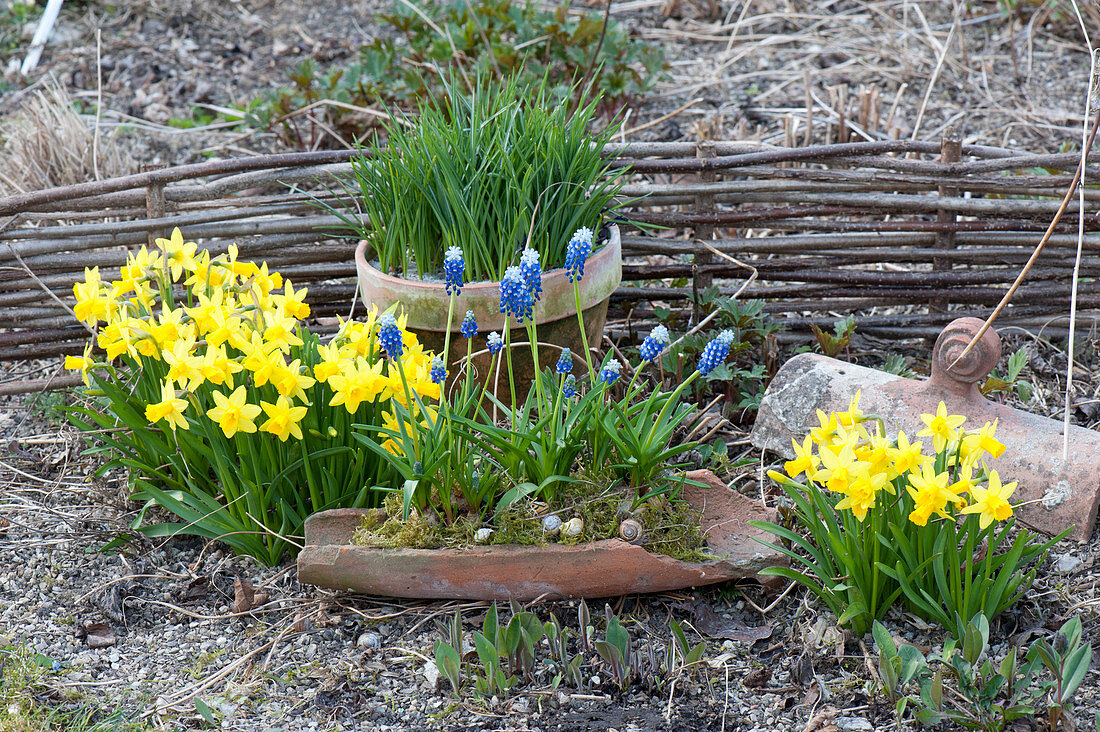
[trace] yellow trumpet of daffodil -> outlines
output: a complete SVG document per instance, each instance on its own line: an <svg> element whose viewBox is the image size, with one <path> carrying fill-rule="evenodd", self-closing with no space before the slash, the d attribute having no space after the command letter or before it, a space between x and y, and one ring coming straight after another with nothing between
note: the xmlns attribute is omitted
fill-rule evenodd
<svg viewBox="0 0 1100 732"><path fill-rule="evenodd" d="M302 440L302 431L299 422L305 415L308 409L304 406L292 406L290 401L287 397L280 395L274 404L262 400L260 405L269 418L260 426L261 430L276 435L283 443L291 436Z"/></svg>
<svg viewBox="0 0 1100 732"><path fill-rule="evenodd" d="M154 243L164 254L164 262L170 273L173 283L179 279L184 271L193 272L196 266L195 255L198 246L193 242L185 242L183 236L178 227L173 229L169 239L157 238Z"/></svg>
<svg viewBox="0 0 1100 732"><path fill-rule="evenodd" d="M961 499L947 487L951 476L946 472L937 473L932 466L924 464L919 471L915 470L909 474L909 485L905 488L914 502L915 507L909 516L909 520L919 526L925 526L933 512L950 520L951 516L945 511L948 503L959 503Z"/></svg>
<svg viewBox="0 0 1100 732"><path fill-rule="evenodd" d="M385 391L388 382L382 375L382 361L377 361L372 365L361 359L356 359L355 363L350 363L338 373L329 377L327 382L334 392L328 406L344 406L350 414L354 414L362 402L370 402Z"/></svg>

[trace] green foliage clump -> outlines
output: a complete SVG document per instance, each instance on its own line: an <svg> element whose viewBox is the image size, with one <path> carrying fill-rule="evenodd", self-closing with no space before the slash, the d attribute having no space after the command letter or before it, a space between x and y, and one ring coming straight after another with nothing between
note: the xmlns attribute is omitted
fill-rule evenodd
<svg viewBox="0 0 1100 732"><path fill-rule="evenodd" d="M0 2L0 62L4 62L23 47L22 32L24 27L39 11L33 2Z"/></svg>
<svg viewBox="0 0 1100 732"><path fill-rule="evenodd" d="M357 62L320 71L310 60L298 65L289 75L290 84L267 94L253 106L247 120L254 126L273 130L289 145L305 149L353 140L377 119L354 108L416 107L423 98L446 102L442 80L454 74L466 82L489 75L501 79L517 74L525 86L547 79L553 104L577 99L575 82L584 79L603 97L603 106L612 111L648 93L665 74L666 63L661 49L632 38L624 25L610 19L605 30L602 14L572 10L567 2L550 11L532 0L424 0L412 3L394 2L389 12L379 15L377 20L401 34L398 40L384 37L362 47Z"/></svg>
<svg viewBox="0 0 1100 732"><path fill-rule="evenodd" d="M738 410L757 409L769 379L763 353L771 335L781 330L781 326L767 317L763 310L765 304L759 300L740 301L720 294L718 287L712 286L699 292L693 299L694 305L704 317L718 311L706 329L684 337L678 350L666 352L662 357L662 365L666 373L675 375L677 381L682 380L684 365L692 363L719 331L731 330L735 336L730 348L730 358L704 377L703 381L711 387L721 387L727 398L723 401ZM676 319L677 314L667 308L657 308L655 313L659 321L666 324Z"/></svg>
<svg viewBox="0 0 1100 732"><path fill-rule="evenodd" d="M465 281L500 280L525 247L538 251L544 271L562 266L570 238L580 227L599 223L622 186L601 152L615 128L593 135L588 132L595 113L595 103L587 100L576 111L553 103L545 86L528 86L515 75L502 82L485 77L472 92L464 90L457 78L448 82L446 110L426 102L415 122L403 118L386 123L387 145L377 135L371 146L352 161L354 182L347 190L346 212L330 207L360 239L368 239L383 271L422 278L441 273L445 251L454 245L462 251L466 267Z"/></svg>
<svg viewBox="0 0 1100 732"><path fill-rule="evenodd" d="M1087 674L1092 656L1091 643L1082 643L1082 624L1079 617L1070 618L1057 632L1051 642L1044 638L1033 643L1021 660L1017 647L1012 646L998 664L990 655L988 618L980 612L964 625L961 640L951 637L944 643L942 652L929 654L927 658L915 646L897 643L883 625L875 620L873 634L878 651L879 688L893 703L899 724L910 704L915 710L917 721L929 726L949 723L985 732L1001 732L1014 720L1037 716L1044 711L1049 730L1078 728L1072 716L1074 694Z"/></svg>

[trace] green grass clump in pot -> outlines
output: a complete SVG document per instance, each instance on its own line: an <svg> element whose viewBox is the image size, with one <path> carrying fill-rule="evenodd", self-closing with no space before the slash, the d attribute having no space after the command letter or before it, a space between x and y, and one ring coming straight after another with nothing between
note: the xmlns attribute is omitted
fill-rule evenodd
<svg viewBox="0 0 1100 732"><path fill-rule="evenodd" d="M544 85L527 88L513 77L502 82L487 78L474 84L474 92L465 92L457 82L447 85L448 99L422 104L418 118L394 117L384 129L389 143L383 147L376 135L373 145L353 160L355 200L346 204L360 208L363 221L349 211L337 212L359 237L369 241L383 271L422 279L440 273L445 250L455 245L464 252L468 281L501 280L507 266L518 263L520 253L527 244L538 251L545 270L563 266L568 239L579 227L596 225L621 189L616 173L600 153L616 129L614 124L595 134L590 133L598 99L588 100L583 93L577 109L552 100Z"/></svg>

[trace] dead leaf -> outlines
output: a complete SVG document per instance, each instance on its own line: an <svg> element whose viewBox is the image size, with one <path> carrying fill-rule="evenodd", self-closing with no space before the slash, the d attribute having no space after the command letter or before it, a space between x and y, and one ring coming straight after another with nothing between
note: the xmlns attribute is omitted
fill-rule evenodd
<svg viewBox="0 0 1100 732"><path fill-rule="evenodd" d="M181 598L185 601L192 601L200 599L206 596L208 588L208 578L201 576L191 580Z"/></svg>
<svg viewBox="0 0 1100 732"><path fill-rule="evenodd" d="M812 661L809 653L804 652L793 662L790 673L790 677L793 682L803 686L807 686L812 683L815 677Z"/></svg>
<svg viewBox="0 0 1100 732"><path fill-rule="evenodd" d="M802 732L836 732L837 728L831 721L837 716L837 710L833 706L828 706L811 716Z"/></svg>
<svg viewBox="0 0 1100 732"><path fill-rule="evenodd" d="M83 626L83 635L87 646L92 649L108 647L116 644L116 638L110 625L103 622L85 622Z"/></svg>
<svg viewBox="0 0 1100 732"><path fill-rule="evenodd" d="M727 619L714 612L712 608L702 602L697 602L692 605L691 610L694 616L693 626L701 633L713 638L719 638L733 641L750 643L770 637L773 629L770 625L751 627L732 619Z"/></svg>
<svg viewBox="0 0 1100 732"><path fill-rule="evenodd" d="M230 608L233 613L242 613L250 610L254 607L255 594L253 586L250 580L237 577L234 581L234 600Z"/></svg>
<svg viewBox="0 0 1100 732"><path fill-rule="evenodd" d="M744 676L742 682L746 688L763 688L771 678L772 673L769 667L761 667L751 671Z"/></svg>

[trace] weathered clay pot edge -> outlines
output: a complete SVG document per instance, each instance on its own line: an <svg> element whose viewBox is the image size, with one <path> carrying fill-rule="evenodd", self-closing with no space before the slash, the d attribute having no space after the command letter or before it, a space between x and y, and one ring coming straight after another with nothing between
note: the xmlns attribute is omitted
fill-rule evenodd
<svg viewBox="0 0 1100 732"><path fill-rule="evenodd" d="M763 533L746 525L749 518L773 519L775 515L757 502L737 494L725 497L720 516L712 514L704 520L712 537L734 550L724 558L695 563L683 562L613 538L575 545L518 546L498 545L460 549L384 549L350 545L350 538L367 509L338 509L317 513L305 522L306 546L298 557L299 580L322 587L379 595L417 598L533 600L539 598L601 597L678 589L753 576L766 567L785 563L782 556L752 541L752 535ZM731 520L717 520L729 514ZM750 515L741 515L747 507Z"/></svg>
<svg viewBox="0 0 1100 732"><path fill-rule="evenodd" d="M404 279L383 273L366 261L367 240L362 240L354 251L361 297L366 304L377 303L381 307L400 301L409 318L408 327L415 330L442 331L446 329L449 297L443 283ZM588 259L579 289L582 312L609 298L621 281L622 271L621 239L617 226L611 226L609 240ZM482 331L502 329L505 317L499 312L500 283L492 282L467 283L456 299L454 329L466 310L472 310ZM544 272L542 280L543 294L534 311L534 322L541 323L576 316L573 289L565 269L559 268Z"/></svg>

